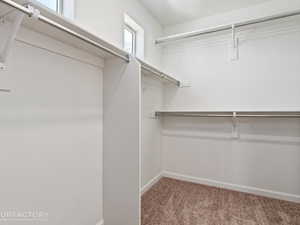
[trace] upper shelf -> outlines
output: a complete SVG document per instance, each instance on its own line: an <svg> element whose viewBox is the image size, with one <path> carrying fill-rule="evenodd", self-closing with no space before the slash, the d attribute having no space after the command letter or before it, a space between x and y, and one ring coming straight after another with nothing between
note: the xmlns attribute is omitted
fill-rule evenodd
<svg viewBox="0 0 300 225"><path fill-rule="evenodd" d="M141 66L143 70L151 73L152 74L153 74L159 78L163 79L174 84L175 85L179 87L181 86L181 82L173 77L173 76L167 74L154 67L140 59L137 58L137 59L141 64Z"/></svg>
<svg viewBox="0 0 300 225"><path fill-rule="evenodd" d="M24 26L38 32L46 35L52 38L57 40L68 44L79 49L84 50L90 53L95 54L103 58L108 58L115 57L120 58L127 62L129 61L129 57L128 53L111 44L94 34L88 31L81 26L66 18L57 14L53 11L43 6L39 3L33 0L28 1L22 0L0 0L0 17L7 14L9 18L12 18L17 11L23 12L28 15L23 22ZM29 4L36 9L40 11L40 13L36 18L32 16L32 12L25 6Z"/></svg>
<svg viewBox="0 0 300 225"><path fill-rule="evenodd" d="M68 19L57 14L53 11L45 7L39 3L33 0L28 1L22 0L0 0L0 17L6 17L13 20L15 15L18 11L27 15L23 21L23 25L33 30L46 35L54 39L70 45L77 48L99 56L102 58L106 58L117 57L129 63L130 57L128 53L107 42L96 35L86 30ZM181 85L180 81L152 66L142 60L138 59L141 64L142 69L147 71L176 85L179 86ZM32 7L28 7L29 4Z"/></svg>
<svg viewBox="0 0 300 225"><path fill-rule="evenodd" d="M181 33L164 37L163 37L156 39L155 43L158 44L166 44L170 42L178 41L186 39L198 37L198 36L224 31L231 30L233 29L256 24L268 22L268 21L279 20L285 18L291 17L298 16L300 15L300 10L298 9L299 10L290 11L278 14L276 14L269 16L257 18L252 19L243 21L237 21L233 23L229 24L225 24L214 27L211 27L206 29L193 31L191 32Z"/></svg>

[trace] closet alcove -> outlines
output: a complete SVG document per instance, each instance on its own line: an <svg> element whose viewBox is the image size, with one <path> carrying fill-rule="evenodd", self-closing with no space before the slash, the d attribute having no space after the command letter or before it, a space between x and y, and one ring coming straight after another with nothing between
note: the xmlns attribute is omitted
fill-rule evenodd
<svg viewBox="0 0 300 225"><path fill-rule="evenodd" d="M0 154L1 162L1 187L3 191L0 208L13 208L17 205L21 209L36 208L48 212L48 225L94 223L93 219L97 216L99 224L114 225L145 225L151 218L155 221L161 201L152 197L161 197L159 190L168 195L169 189L160 188L161 180L168 179L228 189L298 203L300 194L299 165L300 134L299 79L299 16L291 18L284 13L274 21L265 20L266 24L253 23L249 28L242 28L233 24L191 32L174 35L174 31L165 31L167 36L156 40L157 46L163 42L160 68L133 56L72 21L58 15L36 3L19 0L0 0L0 105L0 137L3 147ZM150 203L143 208L143 197L150 193Z"/></svg>
<svg viewBox="0 0 300 225"><path fill-rule="evenodd" d="M30 149L30 154L40 155L40 163L49 164L48 157L52 157L57 168L54 170L50 164L51 173L58 173L56 179L66 179L66 182L43 187L36 198L45 198L45 202L39 203L38 208L46 208L48 213L58 215L56 218L50 218L51 225L63 222L63 215L57 211L66 212L73 207L73 215L80 214L80 208L96 203L95 210L101 210L107 224L136 224L140 224L140 194L141 120L141 73L146 73L169 82L178 87L181 82L140 59L137 59L74 23L54 13L36 2L14 1L0 1L0 14L3 22L0 27L1 31L2 60L1 79L1 102L3 109L1 113L1 120L4 124L1 137L5 139L9 151L17 153L21 144L24 149ZM53 189L61 188L61 194L55 198L74 198L74 200L58 205L48 205ZM48 174L44 174L36 173L37 180L28 183L28 188L36 189L40 182L55 182ZM22 156L16 168L25 168L30 162L33 169L41 166L29 156ZM79 178L73 176L75 167L85 167L83 171L78 169ZM25 199L17 203L30 208L31 203ZM4 152L3 156L9 159L14 156ZM76 182L86 182L83 186L76 186ZM94 175L94 168L98 171L96 181ZM15 185L23 185L22 179ZM77 194L83 192L88 193L83 196ZM60 124L66 118L69 122ZM22 16L20 23L15 21ZM8 129L13 129L13 133L9 133ZM26 174L19 173L20 178ZM37 126L31 126L33 121ZM82 181L84 173L86 178ZM22 126L17 124L22 121ZM12 140L24 140L16 142ZM83 204L78 206L76 202Z"/></svg>

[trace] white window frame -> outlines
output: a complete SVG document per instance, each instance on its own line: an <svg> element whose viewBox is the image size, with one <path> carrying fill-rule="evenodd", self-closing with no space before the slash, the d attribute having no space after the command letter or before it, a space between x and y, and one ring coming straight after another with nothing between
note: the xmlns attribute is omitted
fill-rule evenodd
<svg viewBox="0 0 300 225"><path fill-rule="evenodd" d="M135 51L135 56L143 60L144 58L145 40L145 33L143 27L138 24L135 20L128 15L129 14L124 13L124 19L123 36L124 39L124 32L125 27L128 27L135 31ZM124 44L124 40L123 39L123 42Z"/></svg>
<svg viewBox="0 0 300 225"><path fill-rule="evenodd" d="M61 8L60 7L60 11L59 13L65 17L69 19L75 19L75 0L58 0L60 4L59 4Z"/></svg>
<svg viewBox="0 0 300 225"><path fill-rule="evenodd" d="M75 17L75 0L56 0L56 8L55 12L58 14L63 16L69 19L74 19ZM48 7L42 3L38 1L36 1L37 3L46 7Z"/></svg>
<svg viewBox="0 0 300 225"><path fill-rule="evenodd" d="M63 4L64 0L56 0L56 6L57 4L56 12L61 15L63 15L63 8L64 8Z"/></svg>
<svg viewBox="0 0 300 225"><path fill-rule="evenodd" d="M131 54L134 56L136 56L136 51L137 45L136 40L137 42L137 32L131 27L127 24L125 24L124 27L124 31L126 30L130 33L131 33L133 38L132 41L132 50ZM124 48L125 46L125 34L124 36Z"/></svg>

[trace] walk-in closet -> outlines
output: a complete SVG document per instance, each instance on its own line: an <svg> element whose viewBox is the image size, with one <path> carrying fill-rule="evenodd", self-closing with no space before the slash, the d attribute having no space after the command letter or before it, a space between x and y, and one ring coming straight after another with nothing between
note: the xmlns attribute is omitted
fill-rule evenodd
<svg viewBox="0 0 300 225"><path fill-rule="evenodd" d="M0 225L72 225L300 225L300 0L295 0L230 0L223 2L212 0L89 0L0 0L0 181Z"/></svg>

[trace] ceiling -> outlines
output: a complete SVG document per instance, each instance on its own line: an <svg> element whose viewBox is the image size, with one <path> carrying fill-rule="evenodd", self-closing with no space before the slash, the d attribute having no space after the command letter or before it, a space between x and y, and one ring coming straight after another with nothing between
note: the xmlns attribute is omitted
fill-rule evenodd
<svg viewBox="0 0 300 225"><path fill-rule="evenodd" d="M270 0L140 0L143 4L159 21L163 25L171 25L181 23L198 18L204 17L220 13L223 13L237 9L247 7L265 2Z"/></svg>

